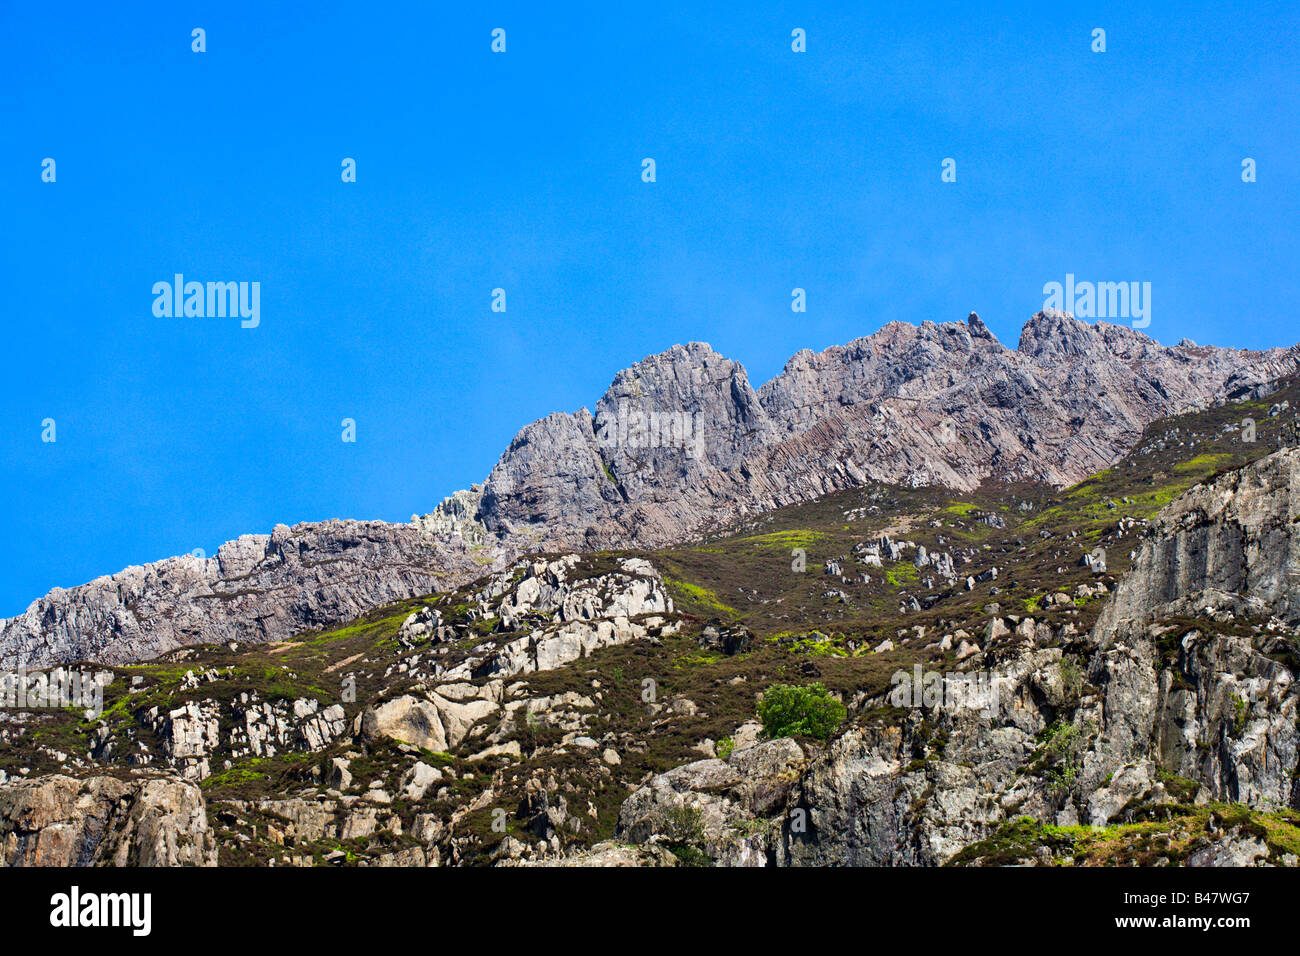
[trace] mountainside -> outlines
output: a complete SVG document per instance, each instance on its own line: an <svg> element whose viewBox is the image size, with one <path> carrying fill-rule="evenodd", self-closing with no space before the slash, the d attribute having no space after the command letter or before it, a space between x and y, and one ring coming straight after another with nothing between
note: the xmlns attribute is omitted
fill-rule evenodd
<svg viewBox="0 0 1300 956"><path fill-rule="evenodd" d="M972 490L875 482L742 519L717 532L661 548L529 555L469 582L391 604L343 625L268 643L223 642L171 649L153 661L107 666L102 714L64 708L0 711L0 855L6 863L192 865L887 865L1300 864L1300 748L1294 680L1300 672L1300 585L1293 537L1300 524L1300 455L1294 425L1300 386L1284 382L1279 391L1151 422L1115 464L1073 485L988 481Z"/></svg>
<svg viewBox="0 0 1300 956"><path fill-rule="evenodd" d="M988 479L1070 485L1105 467L1132 447L1147 424L1161 417L1252 394L1260 386L1296 371L1298 348L1245 352L1184 343L1170 349L1127 327L1081 322L1064 313L1042 312L1027 323L1016 351L1001 346L978 317L946 325L890 323L876 334L818 354L800 351L777 377L754 392L742 367L698 343L676 347L622 371L591 413L555 414L520 431L483 486L477 518L491 533L551 547L661 546L723 526L736 518L806 501L872 481L913 486L936 485L969 492Z"/></svg>
<svg viewBox="0 0 1300 956"><path fill-rule="evenodd" d="M890 324L874 335L819 353L799 352L778 377L754 391L743 368L700 343L675 347L619 373L594 412L555 413L522 429L482 485L449 497L437 510L406 525L337 521L276 528L272 535L248 535L222 546L214 559L172 558L48 594L19 616L0 622L0 665L47 664L89 658L112 663L144 659L177 645L223 640L269 641L345 621L382 604L463 583L532 551L664 546L724 527L736 520L875 482L971 491L987 480L1068 485L1102 469L1133 446L1146 424L1160 417L1255 394L1300 367L1300 347L1254 352L1181 344L1170 349L1127 327L1079 322L1065 313L1042 312L1026 323L1017 350L1002 347L975 314L963 323Z"/></svg>

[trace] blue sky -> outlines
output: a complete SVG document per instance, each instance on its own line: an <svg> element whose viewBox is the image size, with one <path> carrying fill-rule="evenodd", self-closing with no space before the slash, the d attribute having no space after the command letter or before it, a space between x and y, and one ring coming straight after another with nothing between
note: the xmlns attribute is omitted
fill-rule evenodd
<svg viewBox="0 0 1300 956"><path fill-rule="evenodd" d="M311 19L229 0L219 4L137 3L53 12L39 4L0 4L0 200L9 339L0 402L1 499L6 536L0 555L0 615L16 614L49 589L285 523L337 516L405 520L486 474L516 430L550 411L592 407L617 370L679 341L702 340L745 364L755 386L776 374L793 351L842 343L894 320L955 321L974 310L1011 346L1053 279L1151 281L1153 337L1256 348L1297 342L1297 10L1285 3L1088 4L1071 13L1050 4L597 3L583 4L311 4ZM261 282L261 326L248 330L230 318L155 318L151 285L179 271L194 280ZM340 182L342 158L357 159L357 183ZM807 313L790 312L793 287L807 289ZM506 288L507 313L489 310L492 288ZM944 157L957 160L957 183L939 181ZM1258 182L1241 182L1242 158L1257 160ZM489 51L494 27L506 29L507 53ZM656 159L657 183L641 182L642 158ZM793 28L807 30L807 53L790 51ZM207 52L191 52L192 28L207 30ZM356 419L357 442L341 442L342 418ZM41 182L43 158L56 159L57 182ZM1093 28L1106 29L1106 53L1091 52ZM44 418L56 420L57 442L40 441Z"/></svg>

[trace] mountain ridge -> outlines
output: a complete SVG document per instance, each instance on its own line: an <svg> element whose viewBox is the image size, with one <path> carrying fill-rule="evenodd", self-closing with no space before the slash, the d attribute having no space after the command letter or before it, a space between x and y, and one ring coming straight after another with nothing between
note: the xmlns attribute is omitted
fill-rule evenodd
<svg viewBox="0 0 1300 956"><path fill-rule="evenodd" d="M877 332L819 352L797 351L775 377L754 390L742 365L700 342L673 346L618 372L592 411L556 412L522 427L482 484L454 494L409 524L337 520L276 527L270 535L246 535L222 545L213 559L179 557L137 566L38 598L24 613L0 622L0 666L43 665L91 657L111 664L143 659L187 643L276 640L348 619L382 604L462 584L527 552L667 545L707 533L746 517L876 481L970 491L986 480L1037 481L1061 488L1107 466L1132 447L1146 424L1159 417L1260 392L1300 367L1300 346L1250 351L1183 343L1168 348L1125 326L1083 323L1067 313L1044 311L1024 324L1017 349L1006 349L974 312L964 323L888 323Z"/></svg>
<svg viewBox="0 0 1300 956"><path fill-rule="evenodd" d="M606 547L625 540L642 547L668 543L749 514L807 500L871 480L971 490L987 479L1039 481L1059 487L1078 482L1121 456L1153 419L1244 395L1297 369L1297 347L1256 352L1182 344L1168 348L1127 327L1079 322L1067 313L1040 312L1025 324L1018 349L1006 349L973 312L965 323L890 323L874 334L820 352L798 351L778 376L754 390L743 367L699 342L658 353L620 372L592 412L560 413L524 427L486 479L476 518L485 529L508 540L516 530L548 526L555 547ZM694 445L662 436L639 442L627 419L650 422L680 415ZM562 516L577 514L583 519L565 526Z"/></svg>
<svg viewBox="0 0 1300 956"><path fill-rule="evenodd" d="M459 589L397 602L342 625L280 643L184 646L145 664L109 667L99 713L46 708L15 719L0 736L0 848L8 865L136 862L146 865L701 865L1284 864L1300 860L1295 673L1300 664L1300 611L1293 568L1300 468L1293 411L1300 403L1300 381L1275 394L1159 420L1116 465L1068 489L990 484L973 493L873 484L758 517L709 540L659 550L528 556ZM764 701L789 683L830 694L845 710L834 731L776 725ZM896 679L919 671L982 696L898 699ZM140 841L125 820L144 816L193 841ZM791 563L791 547L806 548L806 574Z"/></svg>

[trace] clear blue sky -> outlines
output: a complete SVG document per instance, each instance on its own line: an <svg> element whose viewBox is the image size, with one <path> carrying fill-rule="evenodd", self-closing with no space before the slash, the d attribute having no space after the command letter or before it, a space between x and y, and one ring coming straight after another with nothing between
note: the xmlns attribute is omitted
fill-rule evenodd
<svg viewBox="0 0 1300 956"><path fill-rule="evenodd" d="M896 319L954 321L974 310L1011 346L1053 279L1150 280L1155 338L1255 347L1297 342L1298 17L1294 3L1103 3L1064 13L1057 4L675 3L310 4L310 21L261 3L139 3L64 7L0 4L0 199L8 339L0 401L4 543L0 551L0 615L16 614L45 591L275 525L335 516L405 520L486 474L517 428L551 411L593 406L617 370L680 341L701 340L744 363L757 386L797 350L842 343ZM181 271L190 279L261 282L261 327L215 318L154 318L151 286ZM808 313L790 312L792 287L807 289ZM207 29L207 53L191 53L191 28ZM358 182L340 182L342 158L358 160ZM507 29L507 53L489 51L492 28ZM1242 158L1258 161L1258 183L1241 183ZM958 182L940 183L943 158L957 159ZM490 312L490 291L507 289L507 313ZM807 30L808 53L790 51L792 28ZM642 158L656 158L658 182L641 182ZM357 443L340 441L342 418L357 420ZM1107 53L1090 50L1092 28L1106 29ZM56 159L57 182L41 183L43 158ZM41 442L42 419L56 419L57 442Z"/></svg>

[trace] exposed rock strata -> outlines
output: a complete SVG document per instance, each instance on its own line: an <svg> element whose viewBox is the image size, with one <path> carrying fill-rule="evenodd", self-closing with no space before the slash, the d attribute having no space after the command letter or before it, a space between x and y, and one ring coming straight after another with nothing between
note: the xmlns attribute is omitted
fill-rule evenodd
<svg viewBox="0 0 1300 956"><path fill-rule="evenodd" d="M32 604L24 614L0 622L0 667L38 666L84 660L116 664L148 659L185 644L234 642L264 642L288 639L304 631L356 618L378 606L465 583L484 571L481 561L458 536L438 538L411 525L333 520L327 522L276 527L270 535L246 535L222 545L213 557L182 556L124 570L71 589L56 589Z"/></svg>
<svg viewBox="0 0 1300 956"><path fill-rule="evenodd" d="M493 533L546 547L657 546L682 540L741 516L803 502L872 480L905 485L941 485L969 491L987 479L1071 484L1106 467L1135 444L1146 424L1160 417L1259 392L1264 385L1297 369L1297 348L1250 352L1185 344L1167 348L1129 327L1079 322L1067 314L1048 311L1034 316L1024 328L1018 350L1004 348L975 314L965 323L888 324L874 335L820 353L798 352L781 374L755 391L741 366L700 343L677 346L619 373L594 413L555 414L522 430L485 481L476 519Z"/></svg>
<svg viewBox="0 0 1300 956"><path fill-rule="evenodd" d="M0 785L0 853L6 866L76 866L93 865L138 866L216 865L216 842L209 828L203 798L197 786L170 778L142 778L127 782L104 776L79 779L58 775L32 780L15 781Z"/></svg>

